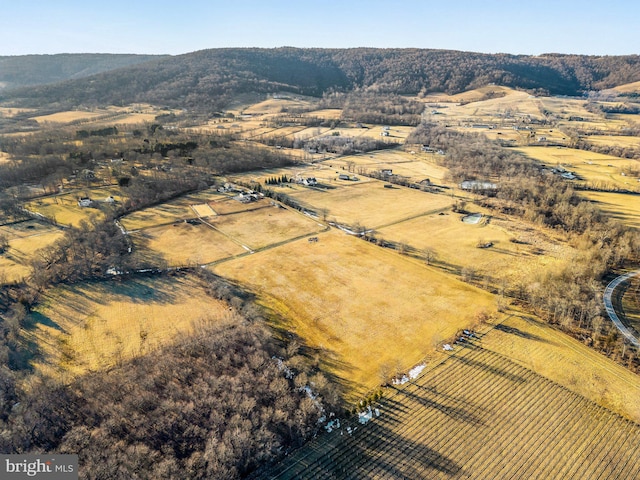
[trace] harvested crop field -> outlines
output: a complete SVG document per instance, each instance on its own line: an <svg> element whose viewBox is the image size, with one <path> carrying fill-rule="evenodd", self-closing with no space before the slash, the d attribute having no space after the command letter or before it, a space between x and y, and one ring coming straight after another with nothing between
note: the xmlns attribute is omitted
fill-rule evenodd
<svg viewBox="0 0 640 480"><path fill-rule="evenodd" d="M637 452L640 447L640 426L512 361L505 356L474 346L458 352L414 381L391 389L374 408L367 423L344 422L332 432L321 435L289 457L263 478L278 479L345 478L472 479L599 479L634 480L640 475L640 464L637 460Z"/></svg>

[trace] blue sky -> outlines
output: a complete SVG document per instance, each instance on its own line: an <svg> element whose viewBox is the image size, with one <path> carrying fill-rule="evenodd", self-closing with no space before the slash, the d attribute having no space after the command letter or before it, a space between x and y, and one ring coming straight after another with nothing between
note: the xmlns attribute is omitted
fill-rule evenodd
<svg viewBox="0 0 640 480"><path fill-rule="evenodd" d="M552 52L603 55L640 54L640 2L635 0L583 1L438 0L358 1L216 0L142 0L0 0L0 55L71 53L122 53L179 54L209 48L232 47L272 47L285 46L308 47L408 47L450 49L491 53L535 54Z"/></svg>

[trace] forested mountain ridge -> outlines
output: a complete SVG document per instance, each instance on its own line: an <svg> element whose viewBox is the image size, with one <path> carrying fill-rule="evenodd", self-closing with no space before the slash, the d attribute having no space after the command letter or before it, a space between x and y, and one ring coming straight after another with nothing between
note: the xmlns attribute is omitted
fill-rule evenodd
<svg viewBox="0 0 640 480"><path fill-rule="evenodd" d="M82 78L99 73L165 57L156 55L118 54L56 54L54 55L38 55L0 56L0 90L61 82L65 80Z"/></svg>
<svg viewBox="0 0 640 480"><path fill-rule="evenodd" d="M455 93L492 83L554 94L577 95L589 90L605 88L640 80L640 56L589 56L550 54L535 56L500 54L486 54L445 50L356 48L352 49L303 49L284 47L275 49L237 48L204 50L135 65L77 80L4 92L0 99L22 106L50 104L69 106L93 104L125 104L135 102L146 102L176 107L216 109L224 107L234 95L247 92L265 93L283 91L318 96L329 90L349 90L359 88L402 94L416 94L440 91Z"/></svg>

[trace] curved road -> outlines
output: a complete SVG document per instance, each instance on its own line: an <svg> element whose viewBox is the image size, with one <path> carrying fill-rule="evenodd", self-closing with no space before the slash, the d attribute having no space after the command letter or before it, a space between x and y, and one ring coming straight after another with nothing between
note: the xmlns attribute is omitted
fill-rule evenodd
<svg viewBox="0 0 640 480"><path fill-rule="evenodd" d="M640 340L634 336L632 332L623 324L614 309L611 298L614 291L619 285L634 276L640 274L640 270L637 270L618 277L609 283L606 288L604 294L604 300L605 308L609 317L624 337L634 345L640 348Z"/></svg>

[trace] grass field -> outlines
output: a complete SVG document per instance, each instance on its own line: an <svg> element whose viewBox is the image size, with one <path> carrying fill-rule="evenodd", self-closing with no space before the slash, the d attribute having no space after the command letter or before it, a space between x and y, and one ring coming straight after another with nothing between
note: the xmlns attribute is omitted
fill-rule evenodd
<svg viewBox="0 0 640 480"><path fill-rule="evenodd" d="M23 339L34 351L32 364L36 371L64 377L112 367L121 361L137 356L158 346L172 342L185 332L192 331L194 322L207 317L222 322L229 307L207 295L198 280L188 277L157 277L153 278L141 278L120 282L113 281L58 287L46 292L42 301L28 318L28 326L23 332Z"/></svg>
<svg viewBox="0 0 640 480"><path fill-rule="evenodd" d="M262 248L294 238L318 232L324 229L323 225L296 211L276 206L268 206L268 207L247 211L240 213L213 217L208 220L211 225L229 237L253 250Z"/></svg>
<svg viewBox="0 0 640 480"><path fill-rule="evenodd" d="M449 196L441 194L433 194L403 187L391 188L384 188L384 181L355 181L337 180L335 189L326 191L315 189L298 190L290 194L295 199L317 211L327 210L327 219L350 225L359 224L367 228L377 229L404 220L431 212L436 212L450 207L453 202Z"/></svg>
<svg viewBox="0 0 640 480"><path fill-rule="evenodd" d="M507 357L478 346L462 349L434 368L427 370L416 380L391 389L374 408L371 421L363 425L345 421L334 432L323 434L287 458L263 478L273 479L352 478L468 479L602 479L633 480L640 476L640 464L637 460L637 450L640 446L640 426L512 361Z"/></svg>
<svg viewBox="0 0 640 480"><path fill-rule="evenodd" d="M41 116L33 117L34 120L41 124L46 123L67 123L78 120L85 120L90 121L96 117L100 117L109 112L105 111L95 111L91 112L87 111L67 111Z"/></svg>
<svg viewBox="0 0 640 480"><path fill-rule="evenodd" d="M62 237L63 233L60 229L41 223L32 220L10 225L0 226L0 234L5 235L9 242L9 248L2 254L0 254L0 271L4 276L4 281L18 281L29 274L29 263L34 257L37 250L52 244L58 239Z"/></svg>
<svg viewBox="0 0 640 480"><path fill-rule="evenodd" d="M103 218L104 214L102 210L112 208L109 204L103 202L108 196L113 196L116 201L121 201L118 188L90 188L67 193L45 197L29 202L24 206L29 210L42 214L46 217L55 219L58 224L76 226L83 220L88 221L91 217ZM95 205L100 208L86 207L82 207L78 205L78 198L88 196L94 200Z"/></svg>
<svg viewBox="0 0 640 480"><path fill-rule="evenodd" d="M330 164L334 167L347 168L348 164L353 163L356 173L360 167L370 172L385 169L391 169L393 174L407 177L414 182L419 182L428 178L435 183L442 183L447 171L444 167L437 164L439 155L421 152L420 147L416 145L415 149L395 149L383 150L356 155L345 156L323 162L324 166Z"/></svg>
<svg viewBox="0 0 640 480"><path fill-rule="evenodd" d="M448 211L443 214L432 214L392 225L378 230L379 237L388 241L404 243L413 248L416 256L423 257L424 249L431 249L435 257L433 264L457 273L465 269L473 269L474 275L489 277L500 284L502 279L510 283L525 279L535 272L548 267L568 255L568 248L540 234L534 235L529 232L518 230L518 225L500 217L496 218L491 217L491 212L472 205L468 210L486 215L477 225L462 222L463 215ZM491 243L490 248L478 248L478 245Z"/></svg>
<svg viewBox="0 0 640 480"><path fill-rule="evenodd" d="M636 194L613 193L607 192L590 192L581 192L581 194L590 200L595 202L600 209L612 217L619 220L624 224L633 228L640 229L640 208L638 208L640 201L640 196Z"/></svg>
<svg viewBox="0 0 640 480"><path fill-rule="evenodd" d="M637 160L627 159L580 150L552 147L520 147L518 151L551 167L562 166L578 175L579 181L596 187L621 188L633 190L640 189L640 183L633 177L622 175L624 167L638 167Z"/></svg>
<svg viewBox="0 0 640 480"><path fill-rule="evenodd" d="M193 225L182 222L163 226L147 228L131 235L139 255L148 260L164 262L169 266L179 266L191 264L204 264L231 257L246 252L243 248L235 242L219 232L203 224Z"/></svg>
<svg viewBox="0 0 640 480"><path fill-rule="evenodd" d="M321 360L328 371L337 375L348 386L350 395L357 395L381 383L381 372L391 373L408 369L439 348L439 342L449 338L459 329L470 326L480 311L493 311L495 300L491 295L417 262L338 231L318 234L319 242L313 243L302 240L217 265L215 272L246 285L257 294L260 302L279 315L283 323L275 326L294 332L306 345L321 350Z"/></svg>
<svg viewBox="0 0 640 480"><path fill-rule="evenodd" d="M562 333L550 326L527 315L516 313L500 324L484 337L482 343L484 348L506 356L512 360L565 387L640 424L640 377L569 336Z"/></svg>
<svg viewBox="0 0 640 480"><path fill-rule="evenodd" d="M228 197L218 194L215 190L209 189L192 195L187 195L157 206L140 210L128 215L124 216L121 220L123 227L128 230L135 230L173 223L198 216L191 206L212 202L212 206L218 200L226 200Z"/></svg>

